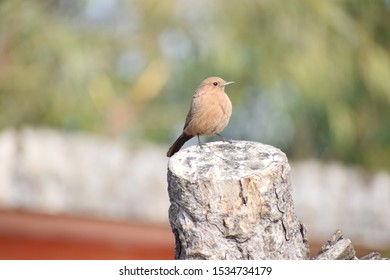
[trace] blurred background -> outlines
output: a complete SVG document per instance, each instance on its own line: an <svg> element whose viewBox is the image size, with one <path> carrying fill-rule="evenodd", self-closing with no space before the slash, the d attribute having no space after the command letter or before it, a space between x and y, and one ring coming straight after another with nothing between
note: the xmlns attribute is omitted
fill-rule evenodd
<svg viewBox="0 0 390 280"><path fill-rule="evenodd" d="M297 1L245 0L241 1L171 0L164 1L138 0L15 0L0 2L0 259L173 259L174 241L169 226L165 152L180 132L195 88L207 76L219 76L236 84L226 90L233 102L233 115L223 134L226 138L262 142L282 149L289 156L296 213L307 228L313 255L338 227L360 250L359 255L376 249L389 258L390 244L390 0Z"/></svg>

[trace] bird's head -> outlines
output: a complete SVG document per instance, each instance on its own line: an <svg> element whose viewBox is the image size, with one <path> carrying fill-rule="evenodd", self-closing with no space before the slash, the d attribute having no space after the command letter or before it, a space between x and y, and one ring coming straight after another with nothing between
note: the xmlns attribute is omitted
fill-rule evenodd
<svg viewBox="0 0 390 280"><path fill-rule="evenodd" d="M221 78L217 77L209 77L202 81L203 82L199 85L198 89L202 88L202 90L211 91L224 91L224 87L230 85L234 83L235 82L227 82Z"/></svg>

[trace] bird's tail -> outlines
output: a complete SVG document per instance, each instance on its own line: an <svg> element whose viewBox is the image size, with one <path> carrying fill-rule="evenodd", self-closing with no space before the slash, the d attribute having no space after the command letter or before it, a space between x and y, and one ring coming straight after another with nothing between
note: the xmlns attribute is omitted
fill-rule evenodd
<svg viewBox="0 0 390 280"><path fill-rule="evenodd" d="M179 151L182 146L183 146L185 142L194 137L195 136L188 135L183 132L178 138L172 145L169 149L167 153L167 157L171 157L173 155L178 151Z"/></svg>

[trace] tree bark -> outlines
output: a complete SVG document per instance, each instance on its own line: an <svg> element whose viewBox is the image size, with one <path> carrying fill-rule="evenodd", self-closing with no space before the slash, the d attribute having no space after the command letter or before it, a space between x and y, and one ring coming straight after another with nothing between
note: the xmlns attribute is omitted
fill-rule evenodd
<svg viewBox="0 0 390 280"><path fill-rule="evenodd" d="M296 217L291 193L290 168L287 158L283 152L271 146L255 142L235 141L233 142L216 142L205 144L201 147L195 146L180 151L169 160L168 169L168 189L170 200L169 219L176 242L175 247L175 259L309 259L309 251L305 227Z"/></svg>

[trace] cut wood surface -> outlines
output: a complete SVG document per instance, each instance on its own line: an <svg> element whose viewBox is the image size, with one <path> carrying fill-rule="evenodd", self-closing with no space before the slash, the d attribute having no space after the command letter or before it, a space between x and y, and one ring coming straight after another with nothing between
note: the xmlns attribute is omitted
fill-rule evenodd
<svg viewBox="0 0 390 280"><path fill-rule="evenodd" d="M290 170L286 155L280 150L268 145L254 142L235 141L231 142L216 142L205 144L201 147L195 146L180 151L170 159L168 167L168 188L170 200L169 218L176 242L175 259L309 259L309 251L305 228L295 215L289 174Z"/></svg>

